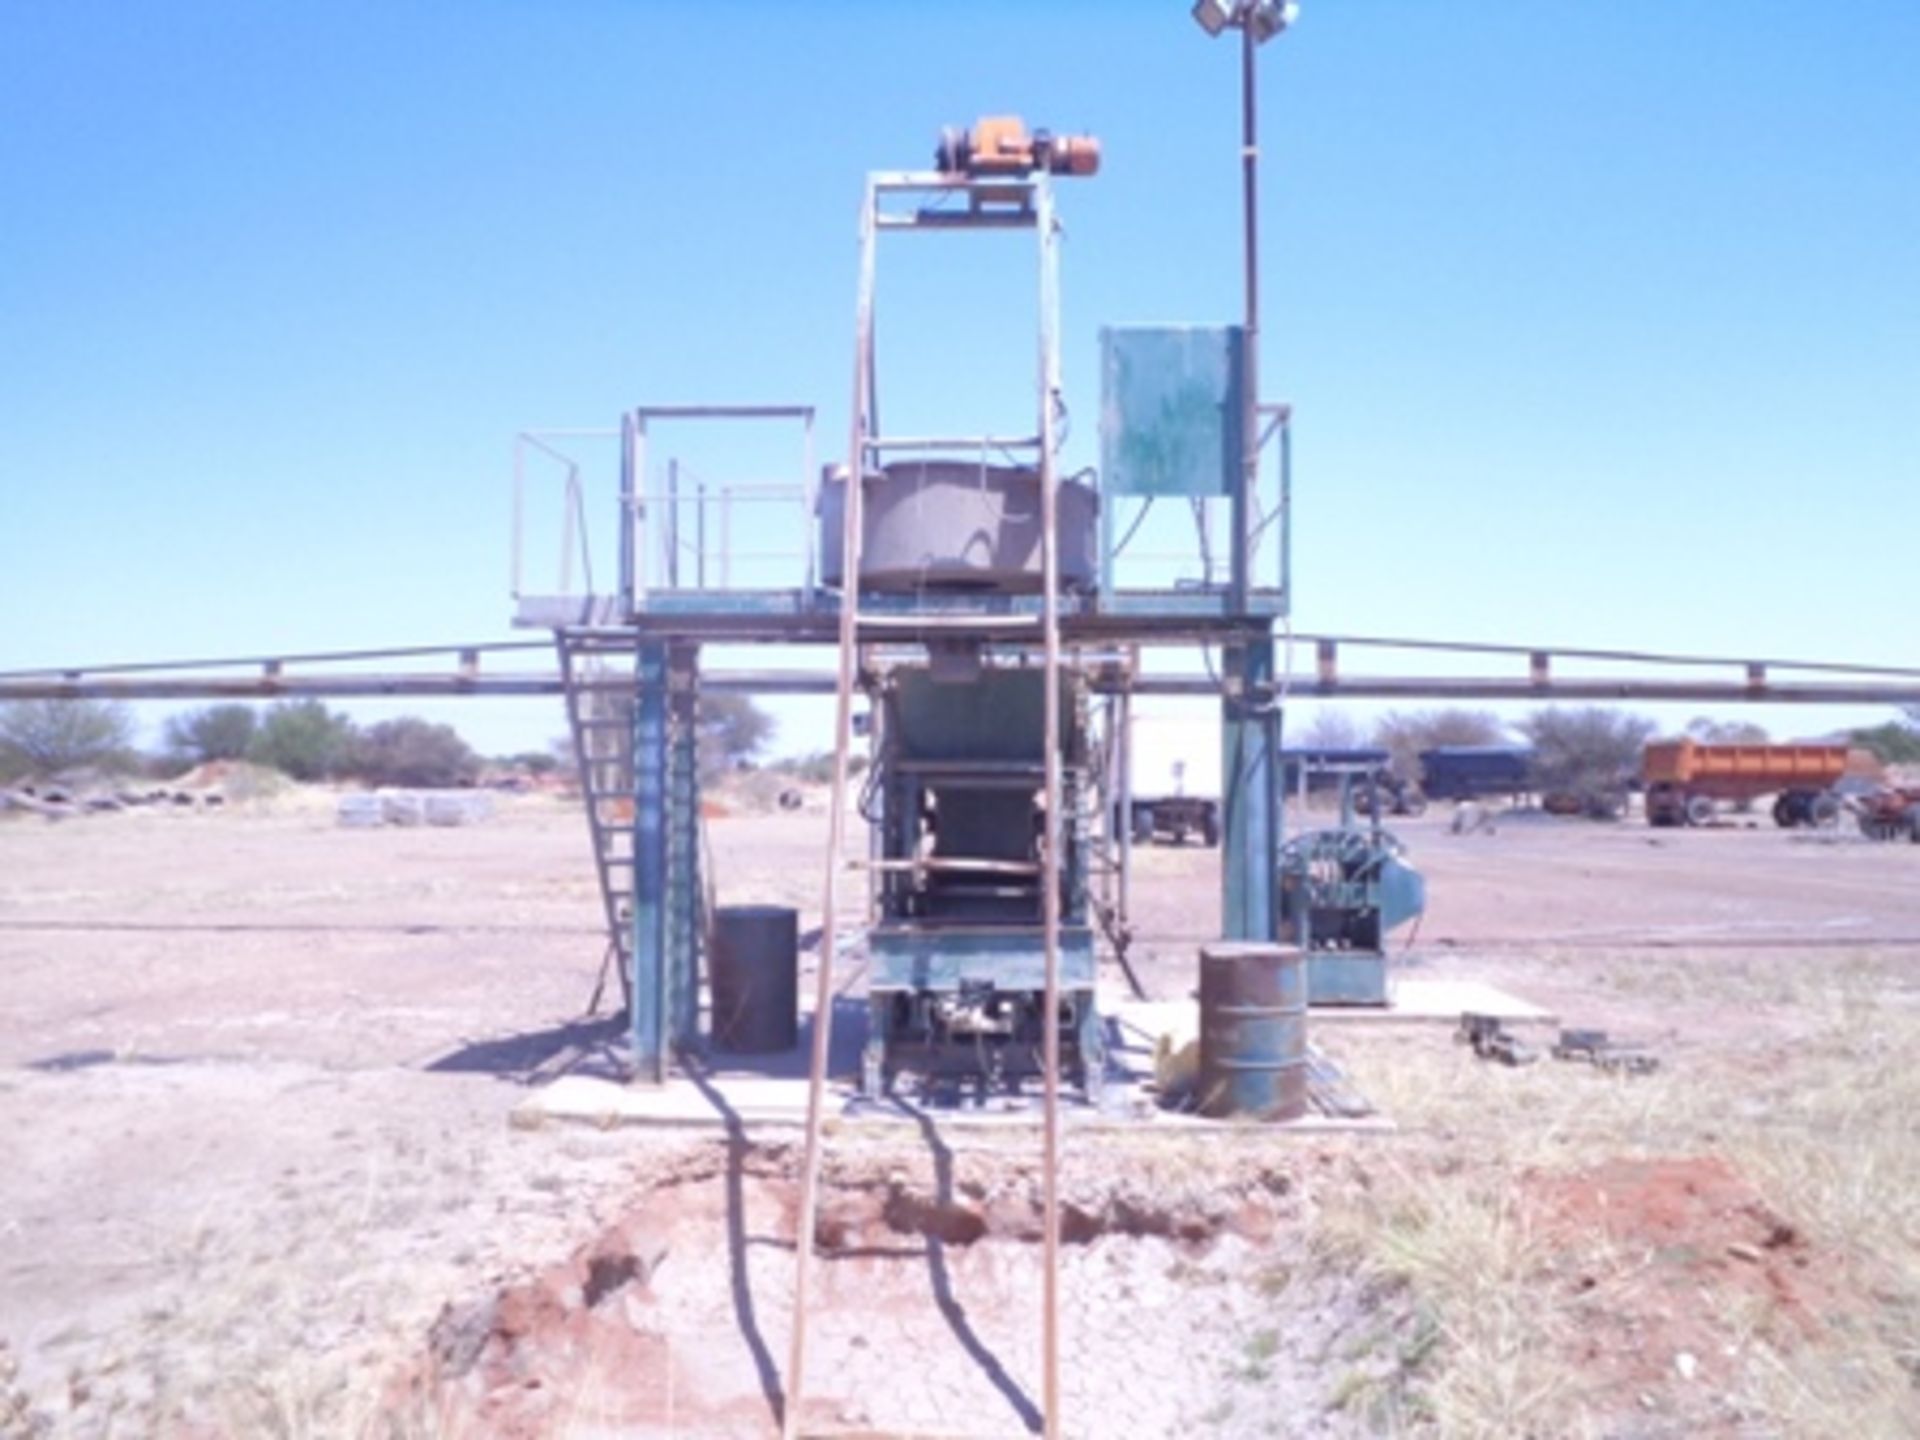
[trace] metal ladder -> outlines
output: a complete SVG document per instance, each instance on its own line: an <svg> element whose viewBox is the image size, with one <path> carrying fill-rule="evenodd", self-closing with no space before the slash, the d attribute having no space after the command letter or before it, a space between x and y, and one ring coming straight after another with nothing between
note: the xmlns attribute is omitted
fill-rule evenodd
<svg viewBox="0 0 1920 1440"><path fill-rule="evenodd" d="M1043 1188L1042 1413L1045 1440L1060 1440L1059 1253L1060 1248L1059 961L1063 773L1059 740L1061 655L1057 505L1060 394L1055 218L1050 187L1044 174L1020 183L1032 206L1012 218L1035 229L1039 239L1040 318L1039 431L1036 448L1040 482L1042 574L1040 614L1003 628L971 615L880 614L860 610L864 474L879 451L873 369L875 236L881 220L877 193L884 188L988 195L999 201L1005 194L948 176L870 176L863 210L847 493L842 518L842 577L838 621L834 771L822 912L823 933L816 981L806 1123L796 1232L792 1324L781 1417L783 1440L797 1440L803 1417L810 1270L814 1248L837 942L843 925L842 877L878 870L883 862L847 851L847 821L852 702L861 645L888 630L923 639L940 630L983 633L1040 647L1046 700L1044 722L1045 838L1040 866L1045 961L1043 1095Z"/></svg>
<svg viewBox="0 0 1920 1440"><path fill-rule="evenodd" d="M630 638L578 631L555 630L555 641L583 806L587 820L608 934L607 962L617 973L624 1006L631 1008L633 972L633 880L634 733L632 685L601 685L608 657L630 657L634 649Z"/></svg>

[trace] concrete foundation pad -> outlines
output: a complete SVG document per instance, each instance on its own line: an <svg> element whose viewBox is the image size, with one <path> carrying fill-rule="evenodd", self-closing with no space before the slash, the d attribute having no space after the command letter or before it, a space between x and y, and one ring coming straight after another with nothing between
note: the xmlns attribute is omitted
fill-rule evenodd
<svg viewBox="0 0 1920 1440"><path fill-rule="evenodd" d="M1414 1023L1457 1024L1462 1012L1489 1014L1510 1024L1558 1025L1558 1015L1482 981L1402 978L1392 983L1388 1006L1312 1006L1308 1013L1309 1034L1322 1025ZM1099 997L1103 1013L1116 1017L1125 1044L1143 1044L1150 1051L1158 1037L1168 1036L1176 1045L1198 1036L1198 1007L1195 998L1144 1002L1103 988Z"/></svg>
<svg viewBox="0 0 1920 1440"><path fill-rule="evenodd" d="M746 1065L720 1062L698 1076L676 1075L663 1084L630 1083L604 1074L567 1073L536 1090L513 1111L513 1124L533 1129L550 1122L685 1129L798 1131L805 1125L807 1092L805 1035L799 1048ZM1391 1133L1393 1122L1381 1116L1313 1113L1291 1122L1216 1121L1159 1107L1150 1081L1169 1055L1190 1048L1199 1031L1196 1000L1138 1001L1103 986L1100 1001L1109 1024L1115 1074L1100 1109L1091 1108L1074 1093L1064 1098L1064 1121L1073 1132L1149 1131L1260 1134ZM1037 1093L994 1099L984 1104L922 1107L903 1099L875 1103L859 1097L854 1077L865 1018L856 1011L835 1024L836 1056L827 1094L828 1122L836 1129L874 1133L933 1122L947 1132L1037 1129L1042 1119ZM1494 1015L1510 1024L1555 1025L1558 1016L1494 986L1479 981L1400 978L1392 986L1392 1003L1385 1007L1313 1007L1308 1027L1406 1023L1456 1023L1463 1011Z"/></svg>
<svg viewBox="0 0 1920 1440"><path fill-rule="evenodd" d="M570 1122L609 1128L629 1126L748 1131L800 1131L806 1122L806 1080L740 1075L673 1077L663 1084L624 1083L600 1077L571 1074L538 1089L513 1109L512 1124L533 1129L549 1123ZM1115 1080L1109 1085L1109 1103L1096 1111L1077 1098L1062 1104L1065 1125L1073 1133L1139 1132L1259 1134L1391 1133L1396 1127L1382 1116L1338 1117L1313 1114L1288 1122L1217 1121L1160 1109L1135 1081ZM869 1102L857 1097L849 1080L830 1084L827 1099L828 1123L836 1133L917 1130L930 1120L945 1133L1039 1129L1043 1115L1037 1094L979 1107L921 1107L903 1100Z"/></svg>
<svg viewBox="0 0 1920 1440"><path fill-rule="evenodd" d="M1490 1015L1510 1024L1559 1025L1559 1015L1483 981L1421 978L1397 978L1390 986L1390 1004L1384 1007L1355 1007L1317 1006L1309 1011L1309 1025L1370 1023L1429 1022L1457 1024L1461 1014L1469 1012Z"/></svg>

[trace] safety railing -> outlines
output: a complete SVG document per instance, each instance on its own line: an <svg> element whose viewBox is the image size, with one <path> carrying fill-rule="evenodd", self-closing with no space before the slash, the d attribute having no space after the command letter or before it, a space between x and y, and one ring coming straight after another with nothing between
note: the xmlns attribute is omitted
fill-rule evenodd
<svg viewBox="0 0 1920 1440"><path fill-rule="evenodd" d="M792 587L803 575L810 589L816 572L818 548L813 513L815 498L807 485L771 483L712 484L689 473L684 475L675 461L666 487L636 492L633 498L640 528L635 581L636 597L667 591ZM767 535L798 535L798 544L767 546Z"/></svg>
<svg viewBox="0 0 1920 1440"><path fill-rule="evenodd" d="M618 428L594 428L549 428L519 432L514 441L511 504L510 564L510 596L517 602L531 593L594 596L595 592L592 549L589 535L586 473L591 462L583 452L618 437ZM555 588L530 591L527 582L527 555L529 548L528 489L537 482L540 467L557 474L560 492L556 581ZM583 590L575 591L574 574L577 563Z"/></svg>
<svg viewBox="0 0 1920 1440"><path fill-rule="evenodd" d="M818 573L818 548L814 516L818 493L813 454L814 409L810 406L640 406L623 416L621 431L620 500L620 591L629 615L645 609L650 594L666 591L710 591L749 588L792 588L797 579L810 591ZM670 458L661 484L652 484L647 459L658 428L669 422L790 422L801 430L798 482L710 482ZM781 511L792 514L799 543L767 545L767 534L781 535ZM767 562L784 562L787 568L767 574Z"/></svg>
<svg viewBox="0 0 1920 1440"><path fill-rule="evenodd" d="M673 592L814 588L819 566L813 450L813 409L805 406L648 406L630 410L616 427L530 428L513 438L509 594L527 615L630 616L646 606L649 596ZM649 471L648 449L663 421L769 421L793 422L800 430L797 478L789 481L710 479L673 457ZM605 528L590 533L589 515L615 513L614 545ZM530 558L549 553L557 557L551 573Z"/></svg>

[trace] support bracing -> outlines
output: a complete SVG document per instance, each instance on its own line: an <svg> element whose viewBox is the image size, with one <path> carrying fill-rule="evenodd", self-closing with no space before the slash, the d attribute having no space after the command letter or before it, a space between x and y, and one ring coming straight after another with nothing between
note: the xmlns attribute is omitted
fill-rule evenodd
<svg viewBox="0 0 1920 1440"><path fill-rule="evenodd" d="M1270 941L1275 937L1275 896L1279 833L1280 784L1274 757L1279 747L1280 715L1274 690L1274 643L1270 634L1237 639L1223 647L1222 752L1222 932L1227 939Z"/></svg>
<svg viewBox="0 0 1920 1440"><path fill-rule="evenodd" d="M637 1078L657 1083L665 1080L668 1052L667 978L669 969L668 792L670 765L667 645L643 640L636 648L634 724L633 1040L633 1058Z"/></svg>

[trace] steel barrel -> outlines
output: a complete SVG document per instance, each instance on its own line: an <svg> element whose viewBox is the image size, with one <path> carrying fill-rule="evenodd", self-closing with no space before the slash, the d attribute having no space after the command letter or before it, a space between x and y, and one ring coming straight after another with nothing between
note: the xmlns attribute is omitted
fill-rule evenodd
<svg viewBox="0 0 1920 1440"><path fill-rule="evenodd" d="M712 1042L719 1050L740 1053L765 1053L792 1049L798 1042L798 973L797 912L788 906L722 906L715 911L709 967Z"/></svg>
<svg viewBox="0 0 1920 1440"><path fill-rule="evenodd" d="M1199 1096L1201 1113L1214 1117L1245 1117L1276 1121L1298 1118L1308 1110L1306 959L1300 947L1265 943L1230 943L1203 948L1200 963L1200 1049Z"/></svg>

